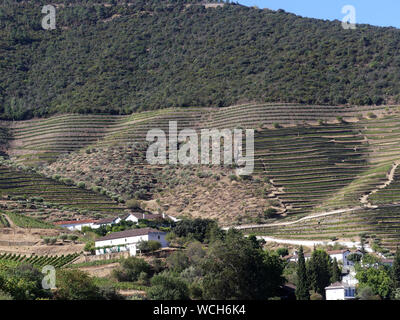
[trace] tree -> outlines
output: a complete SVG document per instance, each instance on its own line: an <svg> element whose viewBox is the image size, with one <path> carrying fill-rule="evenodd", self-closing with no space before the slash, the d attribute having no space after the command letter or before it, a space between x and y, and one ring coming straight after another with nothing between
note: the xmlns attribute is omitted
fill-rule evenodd
<svg viewBox="0 0 400 320"><path fill-rule="evenodd" d="M203 243L207 237L210 237L210 232L212 231L213 236L217 236L218 232L216 231L219 229L216 222L214 220L197 218L193 220L187 219L182 220L178 222L173 229L173 232L179 237L187 237L191 236L195 239Z"/></svg>
<svg viewBox="0 0 400 320"><path fill-rule="evenodd" d="M147 295L149 299L154 300L189 300L189 289L185 281L167 272L164 272L160 274L155 276L151 280L151 287L147 291Z"/></svg>
<svg viewBox="0 0 400 320"><path fill-rule="evenodd" d="M359 282L359 288L361 289L367 287L371 289L374 295L378 295L384 299L388 298L391 292L391 279L388 271L383 267L376 268L374 267L370 267L366 269L362 269L357 272L356 277Z"/></svg>
<svg viewBox="0 0 400 320"><path fill-rule="evenodd" d="M282 260L275 254L264 252L260 249L255 248L253 242L242 235L239 231L231 229L227 233L225 239L214 242L210 247L202 264L202 271L204 275L203 282L203 297L206 299L243 299L247 300L262 299L266 299L270 297L276 296L279 288L284 282L282 275L284 266Z"/></svg>
<svg viewBox="0 0 400 320"><path fill-rule="evenodd" d="M392 269L391 272L391 277L392 287L393 293L396 289L400 289L400 249L398 248L397 248L393 263Z"/></svg>
<svg viewBox="0 0 400 320"><path fill-rule="evenodd" d="M332 283L339 282L341 279L341 271L338 265L337 260L335 257L333 260L332 266L332 270L331 275L332 273L331 282Z"/></svg>
<svg viewBox="0 0 400 320"><path fill-rule="evenodd" d="M137 281L141 273L149 274L151 271L151 266L145 260L135 257L129 257L122 262L120 267L113 270L112 275L119 281Z"/></svg>
<svg viewBox="0 0 400 320"><path fill-rule="evenodd" d="M289 253L288 248L278 248L277 250L277 254L282 257L284 257L288 255L289 255Z"/></svg>
<svg viewBox="0 0 400 320"><path fill-rule="evenodd" d="M81 270L78 269L74 270L61 270L57 273L56 284L57 290L55 295L56 299L63 300L102 300L103 298L100 291L100 288L96 286L91 277L85 272Z"/></svg>
<svg viewBox="0 0 400 320"><path fill-rule="evenodd" d="M27 264L23 264L15 267L6 269L0 273L0 291L4 291L5 294L12 296L16 300L33 300L39 298L49 298L52 296L51 292L42 288L42 284L43 274L38 270L31 265Z"/></svg>
<svg viewBox="0 0 400 320"><path fill-rule="evenodd" d="M189 265L189 259L185 253L181 251L178 251L171 254L171 255L167 257L166 262L168 267L171 271L179 273L186 269Z"/></svg>
<svg viewBox="0 0 400 320"><path fill-rule="evenodd" d="M357 296L360 300L381 300L381 298L379 296L379 295L374 294L373 290L370 287L366 286L364 287L359 288Z"/></svg>
<svg viewBox="0 0 400 320"><path fill-rule="evenodd" d="M328 254L324 250L316 249L313 252L308 264L308 275L310 283L310 289L319 294L325 297L325 288L330 285L331 273L332 268L330 258Z"/></svg>
<svg viewBox="0 0 400 320"><path fill-rule="evenodd" d="M299 300L309 300L310 296L309 291L309 287L308 283L306 265L304 256L303 247L301 246L299 250L298 258L297 273L297 277L298 279L295 293L296 295L296 299Z"/></svg>

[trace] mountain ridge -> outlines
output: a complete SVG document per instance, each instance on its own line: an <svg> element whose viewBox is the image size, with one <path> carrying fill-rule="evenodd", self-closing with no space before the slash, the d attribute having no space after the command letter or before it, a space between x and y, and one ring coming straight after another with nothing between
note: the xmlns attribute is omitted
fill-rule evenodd
<svg viewBox="0 0 400 320"><path fill-rule="evenodd" d="M340 23L300 17L286 12L252 8L231 4L207 9L202 6L187 6L191 1L138 1L131 5L116 5L104 2L102 7L89 1L58 1L56 30L43 30L40 25L43 15L40 10L41 3L6 1L9 5L0 9L0 51L3 57L0 61L0 119L19 120L61 113L94 113L123 114L172 107L221 107L249 101L333 105L373 105L397 103L400 99L400 30L358 24L357 30L343 30ZM62 5L75 2L72 7Z"/></svg>

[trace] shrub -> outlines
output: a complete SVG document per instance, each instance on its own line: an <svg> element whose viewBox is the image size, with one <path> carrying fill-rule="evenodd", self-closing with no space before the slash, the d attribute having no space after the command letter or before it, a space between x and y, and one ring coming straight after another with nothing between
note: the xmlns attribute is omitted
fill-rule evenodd
<svg viewBox="0 0 400 320"><path fill-rule="evenodd" d="M129 209L134 210L141 210L141 205L140 201L139 201L135 199L131 199L131 200L126 201L126 205Z"/></svg>
<svg viewBox="0 0 400 320"><path fill-rule="evenodd" d="M149 299L154 300L189 300L189 289L185 281L169 273L163 273L153 277L151 280L151 287L147 291L147 295Z"/></svg>
<svg viewBox="0 0 400 320"><path fill-rule="evenodd" d="M140 274L143 279L144 275L142 273L149 275L151 271L151 266L147 262L142 259L135 257L129 257L122 262L120 267L114 269L112 273L113 277L120 281L138 281Z"/></svg>
<svg viewBox="0 0 400 320"><path fill-rule="evenodd" d="M86 187L86 183L82 181L78 182L77 186L82 189L85 189Z"/></svg>
<svg viewBox="0 0 400 320"><path fill-rule="evenodd" d="M68 235L68 239L74 242L78 239L78 236L73 234L72 235Z"/></svg>
<svg viewBox="0 0 400 320"><path fill-rule="evenodd" d="M148 240L150 241L142 241L138 243L138 249L142 251L143 252L152 252L157 250L161 248L161 243L157 241L153 240Z"/></svg>
<svg viewBox="0 0 400 320"><path fill-rule="evenodd" d="M277 254L282 257L287 256L289 253L288 248L278 248L277 250Z"/></svg>
<svg viewBox="0 0 400 320"><path fill-rule="evenodd" d="M369 117L367 118L373 119L378 117L372 112L369 112L367 116Z"/></svg>
<svg viewBox="0 0 400 320"><path fill-rule="evenodd" d="M269 208L265 210L264 213L265 218L270 219L275 217L277 213L277 210L273 208Z"/></svg>
<svg viewBox="0 0 400 320"><path fill-rule="evenodd" d="M311 294L310 299L311 300L323 300L323 296L320 294L315 292Z"/></svg>

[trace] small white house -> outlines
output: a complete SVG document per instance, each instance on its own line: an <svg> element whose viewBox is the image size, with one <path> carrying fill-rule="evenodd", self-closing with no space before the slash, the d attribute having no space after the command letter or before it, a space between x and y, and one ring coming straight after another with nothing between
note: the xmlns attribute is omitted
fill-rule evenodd
<svg viewBox="0 0 400 320"><path fill-rule="evenodd" d="M138 223L139 219L135 214L130 213L130 214L127 215L122 218L122 220L126 221L130 221L134 223Z"/></svg>
<svg viewBox="0 0 400 320"><path fill-rule="evenodd" d="M336 258L337 262L342 262L343 267L346 269L347 269L354 266L354 262L348 260L348 256L352 254L357 254L361 256L363 255L361 251L359 250L353 251L353 252L347 249L348 250L340 250L332 251L328 251L328 253L332 260L335 258Z"/></svg>
<svg viewBox="0 0 400 320"><path fill-rule="evenodd" d="M168 243L165 239L166 233L152 228L142 228L140 229L132 229L119 232L112 233L96 240L95 242L96 254L97 255L116 252L130 251L129 252L131 256L136 256L136 247L139 242L143 241L147 241L154 240L160 242L161 247L167 247Z"/></svg>
<svg viewBox="0 0 400 320"><path fill-rule="evenodd" d="M356 295L356 290L355 286L349 285L343 282L336 282L325 288L326 298L326 300L351 300L355 299Z"/></svg>
<svg viewBox="0 0 400 320"><path fill-rule="evenodd" d="M69 230L74 231L76 230L81 231L82 229L82 227L89 227L93 228L94 225L96 221L87 219L88 220L79 220L63 221L55 222L54 225L69 229Z"/></svg>
<svg viewBox="0 0 400 320"><path fill-rule="evenodd" d="M115 218L110 218L102 219L97 221L93 224L92 229L97 229L103 226L111 226L115 224L118 224L121 220L121 218L117 217L113 217Z"/></svg>

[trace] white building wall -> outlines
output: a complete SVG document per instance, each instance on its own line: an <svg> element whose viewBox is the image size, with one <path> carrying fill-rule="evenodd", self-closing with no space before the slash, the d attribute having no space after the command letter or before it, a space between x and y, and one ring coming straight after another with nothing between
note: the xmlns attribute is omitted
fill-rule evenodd
<svg viewBox="0 0 400 320"><path fill-rule="evenodd" d="M169 243L165 240L165 234L159 233L150 233L149 236L149 240L159 241L161 243L161 247L168 247Z"/></svg>
<svg viewBox="0 0 400 320"><path fill-rule="evenodd" d="M339 253L337 254L331 254L330 256L332 260L335 258L336 258L337 262L341 262L339 261L343 262L343 257L344 257L343 253Z"/></svg>
<svg viewBox="0 0 400 320"><path fill-rule="evenodd" d="M66 228L72 231L78 230L79 231L83 230L82 229L82 227L93 227L94 224L92 223L86 223L82 224L71 224L61 225L61 227Z"/></svg>
<svg viewBox="0 0 400 320"><path fill-rule="evenodd" d="M124 220L127 221L131 221L135 223L137 223L139 221L138 218L132 215L130 215Z"/></svg>
<svg viewBox="0 0 400 320"><path fill-rule="evenodd" d="M152 240L159 241L162 247L167 247L168 243L165 239L165 233L149 233L149 235L145 235L125 238L114 239L110 240L98 241L95 242L95 248L101 248L96 250L96 255L104 254L106 253L115 252L130 251L130 255L136 255L136 245L141 241L147 241ZM109 247L112 246L111 248L102 248L105 247Z"/></svg>
<svg viewBox="0 0 400 320"><path fill-rule="evenodd" d="M326 300L344 300L345 298L345 289L343 288L338 288L336 289L326 289Z"/></svg>

